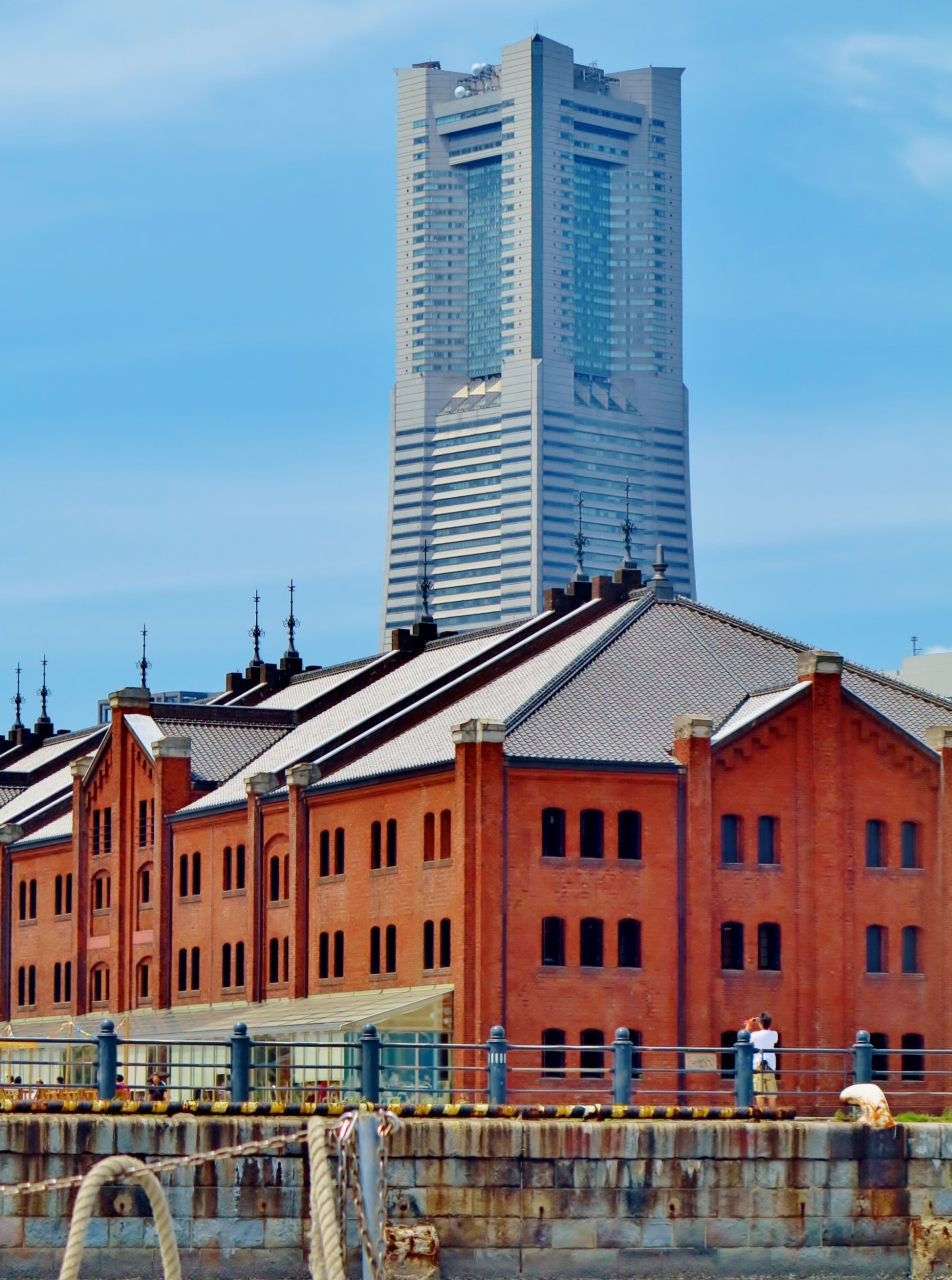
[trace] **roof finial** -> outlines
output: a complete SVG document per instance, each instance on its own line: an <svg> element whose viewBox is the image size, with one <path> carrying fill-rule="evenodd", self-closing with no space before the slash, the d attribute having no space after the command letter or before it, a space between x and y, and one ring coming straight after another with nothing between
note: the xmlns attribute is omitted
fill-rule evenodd
<svg viewBox="0 0 952 1280"><path fill-rule="evenodd" d="M248 635L254 640L254 648L251 666L261 665L261 659L259 645L260 639L265 633L263 629L259 627L259 607L260 599L257 589L254 595L255 617L254 627L248 631Z"/></svg>
<svg viewBox="0 0 952 1280"><path fill-rule="evenodd" d="M47 712L47 699L50 692L46 684L46 680L47 660L44 653L42 660L42 666L43 678L41 687L37 692L41 699L41 713L37 722L38 725L44 725L49 723L49 718Z"/></svg>
<svg viewBox="0 0 952 1280"><path fill-rule="evenodd" d="M420 622L433 622L429 609L429 597L434 585L432 580L428 575L428 542L424 539L423 546L423 571L422 576L418 581L418 586L421 594L422 606Z"/></svg>
<svg viewBox="0 0 952 1280"><path fill-rule="evenodd" d="M21 668L18 662L16 669L16 696L11 701L15 704L16 714L15 721L13 727L14 730L23 728L21 716L21 709L23 701L21 694Z"/></svg>
<svg viewBox="0 0 952 1280"><path fill-rule="evenodd" d="M575 581L588 581L587 576L584 572L584 550L590 540L582 532L583 497L580 490L576 504L578 511L578 522L577 531L572 540L576 555L577 569L575 576Z"/></svg>
<svg viewBox="0 0 952 1280"><path fill-rule="evenodd" d="M284 624L288 631L289 641L285 657L293 658L300 657L295 647L294 638L295 628L300 625L300 620L294 616L293 598L294 596L294 584L292 579L289 584L290 602L289 614Z"/></svg>
<svg viewBox="0 0 952 1280"><path fill-rule="evenodd" d="M651 565L655 571L654 576L654 580L665 580L665 572L668 566L664 558L664 549L663 545L659 543L656 550L656 562Z"/></svg>
<svg viewBox="0 0 952 1280"><path fill-rule="evenodd" d="M637 528L630 518L630 477L626 476L625 487L625 517L620 526L623 537L625 552L625 558L623 567L628 568L636 567L631 559L631 538Z"/></svg>
<svg viewBox="0 0 952 1280"><path fill-rule="evenodd" d="M147 688L147 680L146 675L147 671L152 665L146 656L146 642L147 630L144 623L141 631L142 641L142 655L136 666L140 671L142 688Z"/></svg>

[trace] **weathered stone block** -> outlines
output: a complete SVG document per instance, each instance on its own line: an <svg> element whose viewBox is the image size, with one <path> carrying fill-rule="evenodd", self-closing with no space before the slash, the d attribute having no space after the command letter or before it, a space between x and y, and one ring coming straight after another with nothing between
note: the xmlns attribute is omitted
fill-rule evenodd
<svg viewBox="0 0 952 1280"><path fill-rule="evenodd" d="M64 1219L44 1218L26 1218L24 1222L24 1243L26 1247L49 1247L60 1248L65 1246L69 1231L69 1221Z"/></svg>
<svg viewBox="0 0 952 1280"><path fill-rule="evenodd" d="M491 1249L511 1249L520 1248L522 1241L523 1225L518 1216L487 1220L486 1229L486 1244Z"/></svg>
<svg viewBox="0 0 952 1280"><path fill-rule="evenodd" d="M303 1248L304 1223L300 1218L267 1219L264 1224L264 1247L268 1249L277 1248Z"/></svg>
<svg viewBox="0 0 952 1280"><path fill-rule="evenodd" d="M191 1244L193 1248L200 1249L220 1245L227 1220L202 1219L192 1223Z"/></svg>
<svg viewBox="0 0 952 1280"><path fill-rule="evenodd" d="M934 1212L936 1217L952 1217L952 1189L937 1189L933 1198Z"/></svg>
<svg viewBox="0 0 952 1280"><path fill-rule="evenodd" d="M831 1188L859 1188L859 1167L857 1162L849 1159L836 1159L830 1161L827 1167L827 1186Z"/></svg>
<svg viewBox="0 0 952 1280"><path fill-rule="evenodd" d="M611 1220L595 1220L596 1234L596 1246L600 1248L616 1249L639 1248L642 1242L642 1224L636 1220L628 1219L613 1219Z"/></svg>
<svg viewBox="0 0 952 1280"><path fill-rule="evenodd" d="M702 1219L675 1219L673 1224L674 1236L674 1248L679 1249L696 1249L705 1247L706 1239L706 1222Z"/></svg>
<svg viewBox="0 0 952 1280"><path fill-rule="evenodd" d="M108 1221L108 1245L112 1248L144 1248L144 1220L140 1218L113 1218Z"/></svg>
<svg viewBox="0 0 952 1280"><path fill-rule="evenodd" d="M759 1218L751 1220L749 1224L748 1241L751 1247L762 1248L784 1247L787 1243L786 1219Z"/></svg>
<svg viewBox="0 0 952 1280"><path fill-rule="evenodd" d="M526 1161L523 1165L523 1185L528 1188L537 1187L550 1187L554 1185L554 1179L555 1161Z"/></svg>
<svg viewBox="0 0 952 1280"><path fill-rule="evenodd" d="M556 1249L593 1249L597 1247L597 1221L593 1219L568 1219L551 1222L551 1248Z"/></svg>
<svg viewBox="0 0 952 1280"><path fill-rule="evenodd" d="M567 1277L579 1278L586 1277L599 1278L616 1274L617 1251L603 1249L553 1250L524 1250L522 1257L522 1275L539 1279L546 1277L563 1280Z"/></svg>
<svg viewBox="0 0 952 1280"><path fill-rule="evenodd" d="M925 1123L908 1125L906 1139L908 1156L911 1161L936 1158L941 1157L941 1137L943 1126L937 1123Z"/></svg>
<svg viewBox="0 0 952 1280"><path fill-rule="evenodd" d="M713 1218L707 1221L706 1236L707 1247L722 1248L738 1248L748 1244L748 1221L744 1218Z"/></svg>
<svg viewBox="0 0 952 1280"><path fill-rule="evenodd" d="M264 1244L264 1221L260 1219L251 1219L237 1218L222 1222L221 1243L223 1249L254 1248L261 1248Z"/></svg>
<svg viewBox="0 0 952 1280"><path fill-rule="evenodd" d="M441 1251L448 1249L485 1248L488 1242L486 1219L467 1216L457 1217L435 1217L434 1223L441 1246Z"/></svg>
<svg viewBox="0 0 952 1280"><path fill-rule="evenodd" d="M903 1218L886 1219L860 1218L854 1222L853 1241L856 1246L897 1246L906 1243L908 1239L908 1224Z"/></svg>
<svg viewBox="0 0 952 1280"><path fill-rule="evenodd" d="M831 1217L823 1220L822 1235L822 1241L823 1245L837 1248L851 1246L853 1242L853 1218L839 1218Z"/></svg>
<svg viewBox="0 0 952 1280"><path fill-rule="evenodd" d="M801 1123L797 1125L799 1149L805 1159L820 1161L828 1161L830 1156L829 1126L822 1124L818 1125Z"/></svg>
<svg viewBox="0 0 952 1280"><path fill-rule="evenodd" d="M642 1247L647 1248L657 1248L668 1249L674 1247L674 1225L669 1221L652 1220L644 1223L642 1231Z"/></svg>

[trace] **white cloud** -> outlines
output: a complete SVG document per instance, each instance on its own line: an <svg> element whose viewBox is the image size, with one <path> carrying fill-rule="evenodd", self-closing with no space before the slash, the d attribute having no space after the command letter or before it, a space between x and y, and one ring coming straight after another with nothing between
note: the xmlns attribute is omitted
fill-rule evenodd
<svg viewBox="0 0 952 1280"><path fill-rule="evenodd" d="M913 138L899 153L901 160L916 181L925 188L937 189L952 181L952 136L920 134Z"/></svg>
<svg viewBox="0 0 952 1280"><path fill-rule="evenodd" d="M828 69L834 76L853 84L886 84L897 69L939 72L941 74L952 74L952 39L928 39L916 36L882 35L864 33L851 35L827 46L825 59Z"/></svg>

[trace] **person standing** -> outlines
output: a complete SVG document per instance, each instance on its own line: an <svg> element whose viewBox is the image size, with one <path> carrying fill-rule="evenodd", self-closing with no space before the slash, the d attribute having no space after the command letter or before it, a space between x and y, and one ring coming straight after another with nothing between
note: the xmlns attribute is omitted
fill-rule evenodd
<svg viewBox="0 0 952 1280"><path fill-rule="evenodd" d="M776 1056L775 1050L779 1037L777 1032L772 1029L772 1019L770 1013L764 1012L757 1018L752 1020L751 1041L754 1047L753 1068L754 1105L762 1108L775 1106L777 1099Z"/></svg>

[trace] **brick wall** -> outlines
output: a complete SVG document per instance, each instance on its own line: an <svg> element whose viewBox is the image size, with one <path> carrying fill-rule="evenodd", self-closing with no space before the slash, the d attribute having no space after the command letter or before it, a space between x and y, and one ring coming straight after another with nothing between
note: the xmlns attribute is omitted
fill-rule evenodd
<svg viewBox="0 0 952 1280"><path fill-rule="evenodd" d="M952 1125L921 1124L883 1133L835 1123L448 1121L411 1120L393 1137L388 1168L390 1219L432 1221L440 1237L442 1276L592 1277L682 1275L904 1276L910 1274L910 1230L919 1240L952 1210ZM187 1277L304 1277L308 1175L298 1149L283 1154L164 1174ZM0 1175L4 1182L75 1172L116 1151L149 1159L223 1146L300 1126L295 1118L230 1119L6 1116L0 1123ZM126 1186L105 1187L89 1233L88 1273L106 1280L162 1273L145 1195ZM0 1275L54 1280L68 1229L72 1192L3 1200L0 1224ZM351 1223L351 1272L357 1274L356 1237Z"/></svg>

